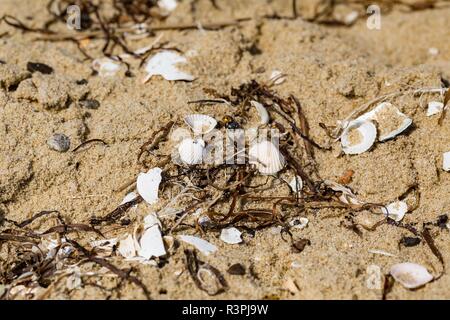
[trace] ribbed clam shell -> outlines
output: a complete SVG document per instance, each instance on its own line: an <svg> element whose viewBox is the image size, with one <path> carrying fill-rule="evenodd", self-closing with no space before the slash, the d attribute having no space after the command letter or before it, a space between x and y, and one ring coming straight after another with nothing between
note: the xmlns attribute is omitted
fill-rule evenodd
<svg viewBox="0 0 450 320"><path fill-rule="evenodd" d="M263 125L268 124L270 119L269 114L265 107L260 103L256 101L251 101L252 106L254 106L258 112L258 113L260 116L260 124Z"/></svg>
<svg viewBox="0 0 450 320"><path fill-rule="evenodd" d="M377 130L375 125L369 120L353 120L345 130L342 135L341 140L343 151L347 154L360 154L370 149L374 143L376 139L377 135Z"/></svg>
<svg viewBox="0 0 450 320"><path fill-rule="evenodd" d="M187 138L182 141L178 146L178 150L180 158L183 162L189 165L199 164L202 162L205 146L205 142L201 139L195 139Z"/></svg>
<svg viewBox="0 0 450 320"><path fill-rule="evenodd" d="M196 135L206 134L210 132L216 127L217 123L217 121L213 118L207 115L199 114L190 114L192 115L187 115L184 119L185 122L191 129Z"/></svg>
<svg viewBox="0 0 450 320"><path fill-rule="evenodd" d="M285 166L285 161L283 156L273 143L266 140L259 143L255 144L250 148L249 153L250 163L255 164L260 173L266 175L270 175L275 174L281 170Z"/></svg>
<svg viewBox="0 0 450 320"><path fill-rule="evenodd" d="M418 264L407 262L393 265L390 270L390 273L396 281L400 282L403 286L409 289L414 289L420 287L433 280L433 276L430 274L426 268Z"/></svg>

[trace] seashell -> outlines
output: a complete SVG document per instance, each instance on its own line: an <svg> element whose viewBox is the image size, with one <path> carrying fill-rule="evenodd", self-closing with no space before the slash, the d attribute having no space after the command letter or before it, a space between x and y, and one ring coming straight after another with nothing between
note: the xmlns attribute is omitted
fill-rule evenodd
<svg viewBox="0 0 450 320"><path fill-rule="evenodd" d="M115 75L120 69L120 64L114 60L105 57L103 58L95 59L92 64L92 68L102 77L110 77Z"/></svg>
<svg viewBox="0 0 450 320"><path fill-rule="evenodd" d="M175 10L175 9L177 6L177 1L175 0L159 0L157 3L160 8L170 12L171 11Z"/></svg>
<svg viewBox="0 0 450 320"><path fill-rule="evenodd" d="M230 228L222 229L220 237L220 239L226 243L231 244L237 244L242 242L241 233L237 228L232 227Z"/></svg>
<svg viewBox="0 0 450 320"><path fill-rule="evenodd" d="M435 56L439 54L439 49L434 47L430 47L428 50L428 53L433 56Z"/></svg>
<svg viewBox="0 0 450 320"><path fill-rule="evenodd" d="M144 220L144 228L146 228L146 229L151 227L154 225L158 225L161 229L162 227L162 225L160 221L155 213L151 213L145 217Z"/></svg>
<svg viewBox="0 0 450 320"><path fill-rule="evenodd" d="M342 192L341 196L339 198L341 201L347 204L364 204L364 202L359 200L349 187L342 186L342 185L335 182L329 180L325 180L324 183L333 190L335 191Z"/></svg>
<svg viewBox="0 0 450 320"><path fill-rule="evenodd" d="M182 63L186 63L187 59L175 52L171 51L163 51L159 52L149 59L146 65L145 70L147 74L144 80L144 83L148 81L152 76L156 75L160 75L165 79L171 81L182 80L187 81L191 81L195 79L192 75L181 71L176 67L177 64Z"/></svg>
<svg viewBox="0 0 450 320"><path fill-rule="evenodd" d="M195 139L187 138L180 143L178 147L178 152L181 160L186 164L191 165L200 164L202 161L205 148L205 142L201 139Z"/></svg>
<svg viewBox="0 0 450 320"><path fill-rule="evenodd" d="M153 257L157 257L164 256L166 252L162 236L159 227L159 225L155 224L143 232L139 240L139 244L140 246L137 251L138 255L148 260Z"/></svg>
<svg viewBox="0 0 450 320"><path fill-rule="evenodd" d="M292 227L296 229L303 229L308 225L309 221L310 220L304 217L299 217L301 218L295 218L289 222L289 225Z"/></svg>
<svg viewBox="0 0 450 320"><path fill-rule="evenodd" d="M261 125L265 125L269 123L270 119L269 114L265 107L260 103L256 101L251 101L252 106L254 106L258 112L260 116L260 123Z"/></svg>
<svg viewBox="0 0 450 320"><path fill-rule="evenodd" d="M194 246L197 249L201 252L206 255L208 255L217 251L217 247L207 241L197 237L188 235L180 235L179 238L182 241Z"/></svg>
<svg viewBox="0 0 450 320"><path fill-rule="evenodd" d="M187 115L184 119L185 123L189 126L196 136L197 135L201 135L206 134L210 132L216 127L217 123L217 121L213 118L209 116L201 114L190 114L192 115Z"/></svg>
<svg viewBox="0 0 450 320"><path fill-rule="evenodd" d="M420 287L433 280L433 276L430 274L426 268L418 264L407 262L393 265L390 270L390 273L396 281L400 282L404 287L410 289L414 289Z"/></svg>
<svg viewBox="0 0 450 320"><path fill-rule="evenodd" d="M408 210L408 207L405 201L397 201L392 203L391 203L381 209L383 213L384 214L388 217L398 222L401 221Z"/></svg>
<svg viewBox="0 0 450 320"><path fill-rule="evenodd" d="M344 153L349 154L360 154L367 151L371 148L375 141L377 136L377 130L374 124L369 120L356 120L351 122L347 128L344 131L341 138L341 142L343 149Z"/></svg>
<svg viewBox="0 0 450 320"><path fill-rule="evenodd" d="M358 19L359 15L358 11L351 11L351 12L346 15L345 15L344 19L344 23L347 25L351 25Z"/></svg>
<svg viewBox="0 0 450 320"><path fill-rule="evenodd" d="M289 183L290 188L291 188L294 193L299 193L303 188L303 181L301 177L299 176L294 176L290 182Z"/></svg>
<svg viewBox="0 0 450 320"><path fill-rule="evenodd" d="M119 242L118 251L123 257L127 258L131 258L136 256L136 253L135 242L132 236L133 235L127 235L127 237Z"/></svg>
<svg viewBox="0 0 450 320"><path fill-rule="evenodd" d="M47 140L47 144L50 149L60 152L65 152L69 150L70 146L70 138L63 134L58 133L53 135Z"/></svg>
<svg viewBox="0 0 450 320"><path fill-rule="evenodd" d="M264 175L270 175L275 174L281 170L285 166L285 161L283 156L273 143L266 140L262 141L262 142L255 144L251 147L249 151L250 163L255 164L260 173Z"/></svg>
<svg viewBox="0 0 450 320"><path fill-rule="evenodd" d="M151 169L146 173L139 173L137 180L137 190L140 196L149 204L155 204L158 200L158 190L162 179L161 174L163 170L158 167Z"/></svg>
<svg viewBox="0 0 450 320"><path fill-rule="evenodd" d="M428 117L439 113L444 109L444 105L442 102L436 101L432 101L428 103L428 107L426 115Z"/></svg>
<svg viewBox="0 0 450 320"><path fill-rule="evenodd" d="M386 256L393 257L397 257L397 255L393 254L383 250L377 249L369 249L368 251L369 253L381 255Z"/></svg>
<svg viewBox="0 0 450 320"><path fill-rule="evenodd" d="M138 194L135 193L135 192L131 192L129 193L125 196L120 204L121 205L122 205L129 202L133 201L137 196L138 198ZM137 205L133 206L136 207L137 207Z"/></svg>
<svg viewBox="0 0 450 320"><path fill-rule="evenodd" d="M449 152L445 152L443 155L443 170L448 171L450 171L450 150Z"/></svg>
<svg viewBox="0 0 450 320"><path fill-rule="evenodd" d="M270 76L270 81L275 85L279 85L283 83L286 79L283 73L278 70L273 70Z"/></svg>

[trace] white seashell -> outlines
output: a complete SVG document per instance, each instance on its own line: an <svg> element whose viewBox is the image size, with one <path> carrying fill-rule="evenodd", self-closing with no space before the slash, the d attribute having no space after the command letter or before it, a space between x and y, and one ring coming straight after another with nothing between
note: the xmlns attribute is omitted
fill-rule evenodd
<svg viewBox="0 0 450 320"><path fill-rule="evenodd" d="M381 209L383 213L384 214L390 218L398 222L401 221L408 210L408 207L405 201L397 201L392 203L391 203Z"/></svg>
<svg viewBox="0 0 450 320"><path fill-rule="evenodd" d="M159 52L149 59L146 65L145 70L147 74L144 80L144 83L148 81L152 76L156 75L160 75L165 79L171 81L180 80L191 81L195 79L192 75L181 71L175 66L178 64L187 62L186 58L173 51L162 51Z"/></svg>
<svg viewBox="0 0 450 320"><path fill-rule="evenodd" d="M295 218L289 222L289 225L294 228L296 229L300 229L300 230L305 228L308 225L309 221L310 220L304 217L299 217L301 218Z"/></svg>
<svg viewBox="0 0 450 320"><path fill-rule="evenodd" d="M106 58L103 58L95 59L92 64L92 68L102 77L110 77L115 75L120 69L120 64L114 60L104 57Z"/></svg>
<svg viewBox="0 0 450 320"><path fill-rule="evenodd" d="M369 120L356 120L351 122L347 128L344 131L341 138L341 142L343 150L346 154L360 154L367 151L371 148L375 141L377 136L377 130L375 125Z"/></svg>
<svg viewBox="0 0 450 320"><path fill-rule="evenodd" d="M433 56L435 56L439 54L439 49L434 47L430 47L428 50L428 53Z"/></svg>
<svg viewBox="0 0 450 320"><path fill-rule="evenodd" d="M217 247L207 241L200 238L194 236L184 235L180 235L179 238L182 241L194 246L197 249L201 252L206 255L208 255L217 251Z"/></svg>
<svg viewBox="0 0 450 320"><path fill-rule="evenodd" d="M342 193L339 198L341 201L347 204L364 204L364 202L359 200L350 188L341 185L333 181L327 180L325 180L324 183L333 190L335 191L342 192Z"/></svg>
<svg viewBox="0 0 450 320"><path fill-rule="evenodd" d="M216 127L217 123L217 121L213 118L209 116L201 114L193 114L186 116L184 119L185 123L189 126L196 136L197 135L201 135L206 134L210 132Z"/></svg>
<svg viewBox="0 0 450 320"><path fill-rule="evenodd" d="M368 252L373 254L377 254L391 257L397 257L397 255L393 254L383 250L375 249L369 249Z"/></svg>
<svg viewBox="0 0 450 320"><path fill-rule="evenodd" d="M443 170L448 171L450 171L450 150L449 152L445 152L443 155Z"/></svg>
<svg viewBox="0 0 450 320"><path fill-rule="evenodd" d="M226 243L231 244L237 244L242 242L241 233L239 230L233 227L225 229L222 229L220 239Z"/></svg>
<svg viewBox="0 0 450 320"><path fill-rule="evenodd" d="M158 225L156 224L151 227L145 230L139 239L139 243L140 247L137 251L138 255L148 260L153 257L157 257L164 256L166 252L162 236Z"/></svg>
<svg viewBox="0 0 450 320"><path fill-rule="evenodd" d="M128 235L127 237L119 242L118 251L123 257L127 258L131 258L136 256L135 240L133 239L132 235Z"/></svg>
<svg viewBox="0 0 450 320"><path fill-rule="evenodd" d="M175 10L175 9L177 6L177 1L175 0L159 0L157 4L158 4L159 7L170 12L171 11Z"/></svg>
<svg viewBox="0 0 450 320"><path fill-rule="evenodd" d="M346 25L350 25L352 24L358 19L359 15L358 11L351 11L351 12L347 14L344 18L344 22Z"/></svg>
<svg viewBox="0 0 450 320"><path fill-rule="evenodd" d="M414 289L420 287L433 280L433 276L430 274L426 268L418 264L406 262L407 263L402 263L393 265L390 270L390 273L396 281L400 282L404 287L410 289Z"/></svg>
<svg viewBox="0 0 450 320"><path fill-rule="evenodd" d="M294 193L299 193L303 188L303 181L301 177L299 176L294 176L290 182L289 183L290 188L291 188Z"/></svg>
<svg viewBox="0 0 450 320"><path fill-rule="evenodd" d="M161 174L163 169L157 168L150 169L147 173L139 173L137 180L137 190L141 197L149 204L155 204L158 200L158 190L162 179Z"/></svg>
<svg viewBox="0 0 450 320"><path fill-rule="evenodd" d="M144 228L146 229L151 227L155 225L158 225L161 229L162 227L162 225L160 221L155 213L151 213L145 217L144 220Z"/></svg>
<svg viewBox="0 0 450 320"><path fill-rule="evenodd" d="M255 144L250 148L249 153L250 163L255 164L260 173L264 175L270 175L275 174L281 170L285 166L285 161L283 156L273 143L266 140L262 141L262 142Z"/></svg>
<svg viewBox="0 0 450 320"><path fill-rule="evenodd" d="M131 192L129 193L125 196L120 204L121 205L122 205L129 202L133 201L138 195L134 192ZM133 206L136 207L137 207L137 205Z"/></svg>
<svg viewBox="0 0 450 320"><path fill-rule="evenodd" d="M258 112L260 116L260 123L261 125L265 125L269 123L270 119L269 114L265 107L260 103L256 101L251 101L252 106L254 106Z"/></svg>
<svg viewBox="0 0 450 320"><path fill-rule="evenodd" d="M286 79L283 73L278 70L273 70L270 76L270 81L274 83L272 84L278 85L283 83Z"/></svg>
<svg viewBox="0 0 450 320"><path fill-rule="evenodd" d="M428 116L428 117L439 113L443 110L444 106L445 105L441 102L437 101L432 101L428 103L428 107L426 115Z"/></svg>
<svg viewBox="0 0 450 320"><path fill-rule="evenodd" d="M178 152L181 160L185 163L189 165L200 164L202 161L205 148L205 142L201 139L195 139L187 138L180 143L178 147Z"/></svg>

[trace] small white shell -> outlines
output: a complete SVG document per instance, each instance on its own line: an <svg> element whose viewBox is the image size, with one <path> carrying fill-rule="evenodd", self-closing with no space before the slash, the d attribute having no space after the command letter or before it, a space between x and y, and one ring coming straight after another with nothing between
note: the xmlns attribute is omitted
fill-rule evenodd
<svg viewBox="0 0 450 320"><path fill-rule="evenodd" d="M299 218L295 218L289 222L289 225L294 228L297 229L303 229L308 225L309 221L310 220L305 217L301 217Z"/></svg>
<svg viewBox="0 0 450 320"><path fill-rule="evenodd" d="M162 236L158 225L156 224L149 228L144 231L139 240L139 244L140 246L137 251L138 255L148 260L153 257L159 257L165 255L166 253Z"/></svg>
<svg viewBox="0 0 450 320"><path fill-rule="evenodd" d="M95 59L92 64L92 68L102 77L110 77L115 75L120 69L120 64L114 60L104 57L106 58L103 58Z"/></svg>
<svg viewBox="0 0 450 320"><path fill-rule="evenodd" d="M346 154L360 154L370 149L374 143L376 139L377 135L377 130L375 125L369 120L356 120L351 122L347 128L344 131L341 138L341 142L343 150Z"/></svg>
<svg viewBox="0 0 450 320"><path fill-rule="evenodd" d="M231 244L237 244L242 242L241 233L239 230L233 227L225 229L222 229L220 239L226 243Z"/></svg>
<svg viewBox="0 0 450 320"><path fill-rule="evenodd" d="M177 6L177 1L175 0L159 0L157 4L158 4L159 7L170 12L171 11L173 11Z"/></svg>
<svg viewBox="0 0 450 320"><path fill-rule="evenodd" d="M252 106L254 106L258 112L260 116L260 124L263 125L268 124L270 120L269 114L265 107L260 103L256 101L251 101Z"/></svg>
<svg viewBox="0 0 450 320"><path fill-rule="evenodd" d="M282 84L286 79L283 73L278 70L273 70L270 76L270 81L271 81L276 85Z"/></svg>
<svg viewBox="0 0 450 320"><path fill-rule="evenodd" d="M390 273L396 281L400 282L404 287L410 289L414 289L420 287L433 280L433 276L430 274L426 268L418 264L407 262L393 265L390 270Z"/></svg>
<svg viewBox="0 0 450 320"><path fill-rule="evenodd" d="M159 52L149 59L146 65L145 70L147 74L144 80L144 83L148 81L152 76L156 75L160 75L165 79L171 81L180 80L191 81L195 79L192 75L181 71L175 66L178 64L187 62L186 58L173 51L162 51Z"/></svg>
<svg viewBox="0 0 450 320"><path fill-rule="evenodd" d="M428 107L426 115L429 117L436 114L440 113L443 110L444 106L443 102L436 101L432 101L428 103Z"/></svg>
<svg viewBox="0 0 450 320"><path fill-rule="evenodd" d="M185 163L189 165L199 164L202 162L205 146L205 142L201 139L195 139L187 138L180 143L178 147L178 152L181 160Z"/></svg>
<svg viewBox="0 0 450 320"><path fill-rule="evenodd" d="M443 170L448 171L450 171L450 150L449 152L445 152L443 155Z"/></svg>
<svg viewBox="0 0 450 320"><path fill-rule="evenodd" d="M206 255L208 255L217 251L217 247L207 241L197 237L188 235L180 235L179 238L182 241L194 246L197 249L201 252Z"/></svg>
<svg viewBox="0 0 450 320"><path fill-rule="evenodd" d="M303 188L303 181L301 177L299 176L294 176L290 182L289 183L290 188L291 188L294 193L299 193Z"/></svg>
<svg viewBox="0 0 450 320"><path fill-rule="evenodd" d="M270 175L275 174L281 170L285 166L285 161L283 156L273 143L266 140L262 141L262 142L255 144L250 148L249 153L250 163L255 164L260 173L264 175Z"/></svg>
<svg viewBox="0 0 450 320"><path fill-rule="evenodd" d="M138 195L134 192L131 192L129 193L125 196L120 204L121 205L122 205L129 202L133 201ZM137 205L133 206L136 207L137 207Z"/></svg>
<svg viewBox="0 0 450 320"><path fill-rule="evenodd" d="M390 218L393 219L398 222L401 221L408 210L408 207L405 201L397 201L392 203L391 203L381 209L383 213L384 214Z"/></svg>
<svg viewBox="0 0 450 320"><path fill-rule="evenodd" d="M137 180L137 191L145 201L149 204L155 204L158 200L158 191L162 178L161 174L163 169L157 168L150 169L147 173L139 173Z"/></svg>
<svg viewBox="0 0 450 320"><path fill-rule="evenodd" d="M216 127L217 123L217 121L213 118L207 115L199 114L190 114L192 115L187 115L184 119L185 123L189 126L196 136L197 135L201 135L206 134L210 132Z"/></svg>
<svg viewBox="0 0 450 320"><path fill-rule="evenodd" d="M132 236L133 235L129 235L124 239L120 240L119 245L117 250L123 257L128 258L132 258L136 256L136 253L135 242Z"/></svg>

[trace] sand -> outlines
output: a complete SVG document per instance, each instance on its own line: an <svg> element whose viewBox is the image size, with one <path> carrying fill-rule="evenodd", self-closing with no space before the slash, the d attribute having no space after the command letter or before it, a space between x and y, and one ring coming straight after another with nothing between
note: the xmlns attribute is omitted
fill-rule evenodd
<svg viewBox="0 0 450 320"><path fill-rule="evenodd" d="M261 17L276 13L281 16L292 16L291 1L216 1L222 10L216 10L208 0L183 1L165 22L169 24L220 21L248 17L253 19L215 31L196 30L163 31L163 40L185 52L195 52L184 69L197 77L194 82L168 81L156 77L144 84L140 80L142 70L133 69L135 77L126 77L123 70L110 79L92 75L91 62L85 61L73 42L34 41L37 35L13 29L4 23L0 25L0 52L0 91L0 212L10 220L21 221L43 210L59 210L68 223L87 223L92 216L104 216L118 206L128 190L117 191L127 180L134 180L142 169L136 162L139 149L161 125L173 120L182 126L182 117L193 112L207 113L219 119L229 113L225 105L199 106L186 102L204 98L203 88L212 88L228 94L230 89L250 80L267 81L273 69L286 73L286 80L275 89L282 96L295 95L301 103L310 127L310 136L321 145L330 145L333 150L315 150L320 177L336 181L350 169L354 172L349 186L363 201L386 204L394 201L415 185L421 197L418 207L406 215L403 222L420 227L426 222L436 222L439 215L450 214L450 173L442 171L442 154L450 149L450 116L446 117L440 127L437 123L439 116L426 117L426 102L439 99L439 95L401 96L390 101L413 120L413 126L405 133L383 143L378 143L368 152L356 156L340 155L340 144L330 140L319 124L333 126L359 106L378 96L410 88L441 87L441 78L450 79L450 7L413 11L401 5L383 15L381 30L368 30L365 17L350 27L320 24L300 19L270 19ZM382 282L392 264L409 261L426 266L434 275L438 275L441 267L437 259L423 242L413 247L398 246L399 240L410 232L384 224L372 232L361 228L360 235L345 227L345 213L335 209L322 209L308 212L309 225L303 229L292 229L293 236L311 240L301 253L293 252L290 243L285 241L277 229L271 228L243 233L243 243L236 245L225 244L219 238L221 232L208 232L201 236L219 247L217 254L198 257L214 266L224 274L229 286L226 292L212 298L197 288L185 268L183 249L190 247L182 243L160 267L128 262L116 255L109 260L123 268L133 267L134 273L149 289L153 299L382 299L382 288L367 288L370 270L379 268ZM106 276L86 277L77 289L65 290L65 280L55 284L44 297L54 299L144 299L142 292L133 284L123 283L118 291L112 292L93 285L114 288L118 282L117 278ZM10 14L36 28L49 18L44 0L28 1L1 0L0 15ZM418 290L409 290L396 283L387 299L449 299L450 274L445 273L442 277ZM72 148L89 139L102 139L108 146L96 142L80 152L61 153L48 148L47 141L54 133L62 133L70 137ZM446 264L450 263L450 230L434 227L432 234ZM168 190L154 207L143 203L127 214L134 224L151 212L160 209L172 196ZM55 70L51 75L29 74L26 67L28 61L47 63ZM307 19L322 1L302 1L299 12ZM0 247L0 261L8 261L18 254L2 243ZM83 98L97 99L101 106L94 110L81 107L77 101ZM248 269L244 276L227 274L226 269L238 262ZM102 41L92 41L86 45L95 58L101 57ZM49 218L33 224L33 229L42 231L56 223ZM133 225L106 232L108 238L132 231ZM133 49L153 43L154 37L132 42ZM366 212L358 213L358 219L375 220L381 218ZM81 270L98 272L100 267L86 263ZM368 250L384 250L393 256L374 254ZM254 111L247 123L256 123L259 119ZM88 234L88 240L99 239L95 234ZM430 54L430 48L438 48L438 54ZM186 230L185 234L195 234L195 230ZM169 151L169 146L165 144L162 151ZM86 78L87 84L76 84Z"/></svg>

